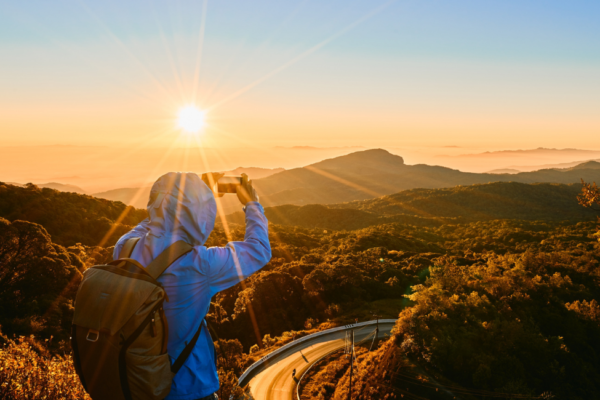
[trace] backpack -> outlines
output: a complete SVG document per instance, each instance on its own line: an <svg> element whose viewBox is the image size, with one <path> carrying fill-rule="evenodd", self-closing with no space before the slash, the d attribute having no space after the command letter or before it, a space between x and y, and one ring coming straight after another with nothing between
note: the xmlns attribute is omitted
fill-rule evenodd
<svg viewBox="0 0 600 400"><path fill-rule="evenodd" d="M164 399L170 392L172 380L195 346L203 325L203 321L193 337L172 365L167 351L168 327L163 308L163 302L168 300L165 290L156 279L177 259L192 250L192 246L181 240L173 243L145 268L135 260L128 258L140 238L128 239L120 254L120 258L107 264L94 266L84 272L76 297L71 339L75 368L82 384L93 400L125 400L144 399L157 400Z"/></svg>

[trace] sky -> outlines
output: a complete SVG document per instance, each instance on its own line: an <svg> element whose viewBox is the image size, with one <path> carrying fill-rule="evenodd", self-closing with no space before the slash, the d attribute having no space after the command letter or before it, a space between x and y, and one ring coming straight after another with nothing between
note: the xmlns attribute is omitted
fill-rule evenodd
<svg viewBox="0 0 600 400"><path fill-rule="evenodd" d="M251 151L269 149L294 146L388 148L407 153L472 152L497 149L562 148L600 149L600 1L566 1L551 0L451 1L308 0L304 1L191 0L17 1L0 0L0 143L1 147L52 145L175 148L190 146ZM177 127L178 111L191 104L206 112L206 127L197 135L187 134Z"/></svg>

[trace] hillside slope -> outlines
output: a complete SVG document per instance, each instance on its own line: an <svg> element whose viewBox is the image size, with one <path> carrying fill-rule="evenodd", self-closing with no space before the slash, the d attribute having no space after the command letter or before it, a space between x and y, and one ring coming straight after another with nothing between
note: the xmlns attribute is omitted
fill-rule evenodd
<svg viewBox="0 0 600 400"><path fill-rule="evenodd" d="M83 189L78 186L70 184L66 184L54 182L45 183L37 184L35 185L41 188L48 188L53 189L64 192L70 192L82 194L88 193ZM7 183L15 186L24 187L27 185L13 182L7 182Z"/></svg>
<svg viewBox="0 0 600 400"><path fill-rule="evenodd" d="M598 213L577 203L577 196L581 190L581 184L527 184L511 182L498 182L487 184L480 184L439 189L413 189L374 199L326 205L316 204L302 206L290 205L267 207L264 212L271 223L308 228L318 228L340 230L350 230L397 222L417 226L438 226L444 223L456 223L497 219L514 219L556 221L593 219ZM241 211L227 216L228 222L243 223L244 215Z"/></svg>
<svg viewBox="0 0 600 400"><path fill-rule="evenodd" d="M414 189L370 200L333 205L330 208L350 208L385 215L395 215L402 214L426 217L460 217L471 219L509 218L531 220L558 220L579 219L595 216L595 212L578 204L577 196L581 190L581 184L562 184L546 183L528 184L512 182L496 182L494 183L438 189Z"/></svg>
<svg viewBox="0 0 600 400"><path fill-rule="evenodd" d="M0 182L0 216L10 221L23 220L32 222L42 225L51 236L54 243L65 245L72 245L76 243L93 246L101 244L108 246L114 244L119 237L140 221L146 218L146 211L134 209L120 202L115 202L79 194L62 192L52 189L42 188L29 184L24 187L14 186Z"/></svg>

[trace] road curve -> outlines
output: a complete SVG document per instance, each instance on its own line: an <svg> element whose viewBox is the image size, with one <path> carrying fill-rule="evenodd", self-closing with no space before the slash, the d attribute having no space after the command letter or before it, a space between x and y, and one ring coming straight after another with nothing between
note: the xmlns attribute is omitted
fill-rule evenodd
<svg viewBox="0 0 600 400"><path fill-rule="evenodd" d="M306 369L321 357L334 350L343 348L346 329L328 334L322 335L293 347L279 354L276 362L272 362L250 380L249 385L249 392L255 400L286 400L295 399L296 379L300 378ZM375 325L355 327L355 343L374 332ZM394 325L394 322L379 322L379 339L383 338L385 333L389 333ZM296 368L296 378L292 377L292 372Z"/></svg>

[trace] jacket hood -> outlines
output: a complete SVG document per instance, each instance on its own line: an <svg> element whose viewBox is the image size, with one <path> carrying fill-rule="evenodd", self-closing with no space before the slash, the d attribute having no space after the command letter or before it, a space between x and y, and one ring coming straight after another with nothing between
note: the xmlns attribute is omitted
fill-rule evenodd
<svg viewBox="0 0 600 400"><path fill-rule="evenodd" d="M149 230L146 236L146 243L151 247L154 258L175 241L182 240L194 246L203 245L214 228L217 209L215 199L212 192L196 173L170 172L160 177L152 186L147 209L150 221Z"/></svg>

